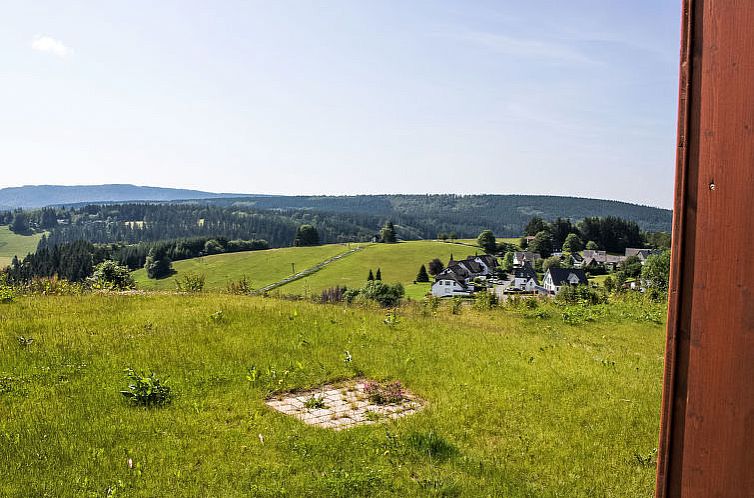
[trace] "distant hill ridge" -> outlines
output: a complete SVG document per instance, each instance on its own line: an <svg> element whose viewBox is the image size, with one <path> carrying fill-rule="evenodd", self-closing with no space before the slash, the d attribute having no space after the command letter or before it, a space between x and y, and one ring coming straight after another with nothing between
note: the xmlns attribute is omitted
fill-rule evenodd
<svg viewBox="0 0 754 498"><path fill-rule="evenodd" d="M0 189L0 209L33 208L49 205L69 205L126 203L140 201L175 204L200 203L221 207L280 213L286 215L292 213L311 213L309 217L336 217L345 219L351 217L370 217L369 224L376 231L381 223L389 219L402 226L403 236L412 239L434 237L440 232L457 234L462 237L476 235L481 229L489 228L502 236L516 235L533 215L549 220L560 217L577 221L587 217L615 216L634 221L645 231L671 231L672 210L619 201L561 196L510 194L506 195L400 194L332 196L295 196L215 193L195 190L127 185L65 186L42 185Z"/></svg>
<svg viewBox="0 0 754 498"><path fill-rule="evenodd" d="M62 205L86 203L115 202L142 201L165 201L232 197L239 198L246 194L215 193L195 190L131 185L132 184L107 184L101 185L62 186L58 185L32 185L17 187L0 188L0 209L29 208L37 208L52 205Z"/></svg>

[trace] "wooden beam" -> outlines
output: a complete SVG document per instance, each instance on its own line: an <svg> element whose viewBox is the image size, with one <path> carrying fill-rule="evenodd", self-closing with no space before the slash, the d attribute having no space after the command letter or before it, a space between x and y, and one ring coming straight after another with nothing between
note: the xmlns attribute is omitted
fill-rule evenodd
<svg viewBox="0 0 754 498"><path fill-rule="evenodd" d="M750 256L754 248L754 0L683 0L676 186L665 369L656 488L657 498L693 497L754 497L754 261Z"/></svg>

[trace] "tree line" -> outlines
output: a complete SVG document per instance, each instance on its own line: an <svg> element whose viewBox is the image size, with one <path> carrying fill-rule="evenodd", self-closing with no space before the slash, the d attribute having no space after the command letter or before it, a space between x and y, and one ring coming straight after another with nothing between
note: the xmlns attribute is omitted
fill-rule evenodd
<svg viewBox="0 0 754 498"><path fill-rule="evenodd" d="M25 282L37 277L48 277L57 276L73 282L82 282L92 275L95 266L107 260L112 260L132 270L146 267L151 278L160 278L170 273L172 262L206 255L268 249L270 244L263 240L228 240L221 237L216 238L197 237L170 241L142 242L135 244L95 244L83 240L40 248L34 253L28 255L21 260L15 257L7 271L9 279L16 282Z"/></svg>

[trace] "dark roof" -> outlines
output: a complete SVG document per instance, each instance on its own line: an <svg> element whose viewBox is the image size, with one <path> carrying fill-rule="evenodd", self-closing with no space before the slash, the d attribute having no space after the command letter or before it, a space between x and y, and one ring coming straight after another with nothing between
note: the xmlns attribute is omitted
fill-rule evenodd
<svg viewBox="0 0 754 498"><path fill-rule="evenodd" d="M529 266L525 266L520 268L514 268L512 272L515 278L524 278L526 279L533 278L537 286L539 283L536 272Z"/></svg>
<svg viewBox="0 0 754 498"><path fill-rule="evenodd" d="M491 255L486 254L484 255L478 256L489 268L493 269L497 267L498 266L498 262L496 257Z"/></svg>
<svg viewBox="0 0 754 498"><path fill-rule="evenodd" d="M585 272L581 269L559 268L550 267L546 272L549 272L554 284L558 286L569 283L568 280L571 274L575 275L579 280L579 284L586 284L588 283Z"/></svg>
<svg viewBox="0 0 754 498"><path fill-rule="evenodd" d="M473 273L482 273L484 270L481 264L478 262L472 259L467 259L467 260L460 262L464 265Z"/></svg>
<svg viewBox="0 0 754 498"><path fill-rule="evenodd" d="M467 286L463 277L460 273L465 272L465 269L459 268L460 272L455 271L449 267L435 276L436 282L442 280L452 280L456 282L464 288Z"/></svg>

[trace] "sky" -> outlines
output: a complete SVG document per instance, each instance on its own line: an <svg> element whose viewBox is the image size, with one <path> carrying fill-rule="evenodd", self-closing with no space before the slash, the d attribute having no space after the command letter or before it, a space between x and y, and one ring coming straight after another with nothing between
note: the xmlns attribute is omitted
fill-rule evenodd
<svg viewBox="0 0 754 498"><path fill-rule="evenodd" d="M662 207L672 206L677 102L680 0L425 1L421 0L235 1L4 1L0 5L0 185L125 183L226 192L272 194L475 193L568 195L620 200Z"/></svg>

